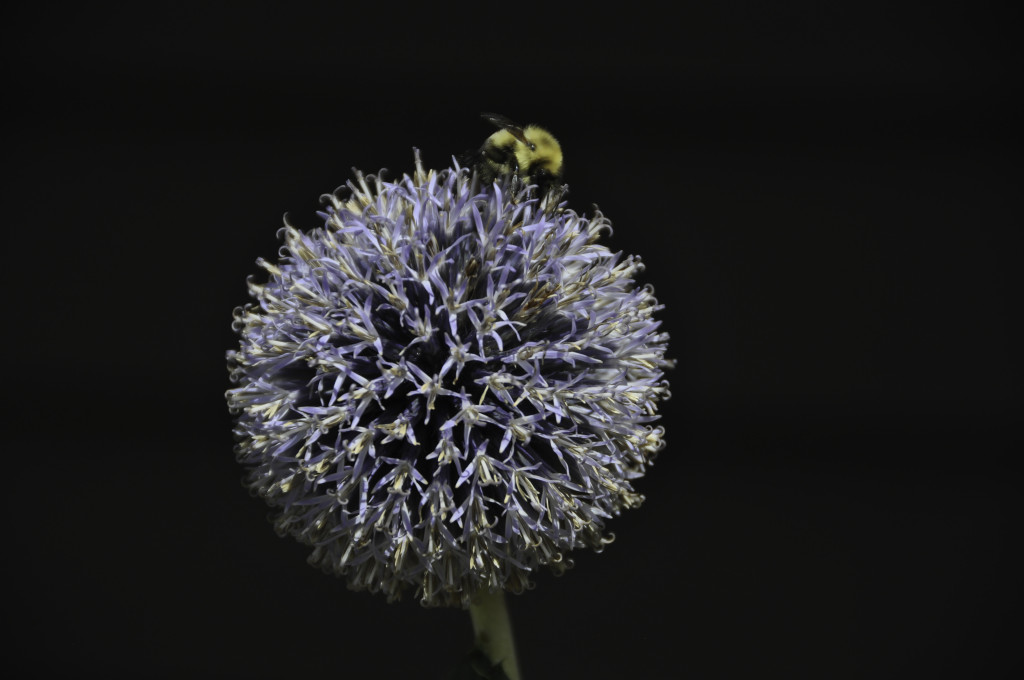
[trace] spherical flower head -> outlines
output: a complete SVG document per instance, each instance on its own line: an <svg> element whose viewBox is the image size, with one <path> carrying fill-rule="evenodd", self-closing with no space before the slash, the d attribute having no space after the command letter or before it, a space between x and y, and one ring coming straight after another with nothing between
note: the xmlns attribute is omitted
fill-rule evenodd
<svg viewBox="0 0 1024 680"><path fill-rule="evenodd" d="M606 520L643 501L632 485L663 445L656 407L669 394L663 375L667 338L652 315L660 309L650 288L635 285L640 260L611 252L597 241L610 224L599 212L590 220L531 192L507 185L479 187L467 170L424 171L417 154L415 175L393 183L358 174L349 201L328 195L324 226L304 233L286 224L278 263L258 262L268 273L267 283L248 282L253 302L234 311L240 346L227 354L233 388L226 393L229 406L236 415L237 453L251 490L277 509L276 529L314 547L309 562L346 578L351 588L385 592L391 600L412 589L425 605L467 605L477 592L530 588L530 575L543 564L559 572L571 565L567 552L586 546L599 550L611 540L604 532Z"/></svg>

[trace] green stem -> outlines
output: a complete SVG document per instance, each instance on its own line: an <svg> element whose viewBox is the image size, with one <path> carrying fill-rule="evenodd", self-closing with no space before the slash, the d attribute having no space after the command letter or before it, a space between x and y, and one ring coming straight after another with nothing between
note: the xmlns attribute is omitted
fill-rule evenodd
<svg viewBox="0 0 1024 680"><path fill-rule="evenodd" d="M494 593L482 591L475 597L470 606L470 611L474 632L476 647L487 656L494 665L500 663L504 672L510 680L520 680L510 620L505 602L504 591L500 590Z"/></svg>

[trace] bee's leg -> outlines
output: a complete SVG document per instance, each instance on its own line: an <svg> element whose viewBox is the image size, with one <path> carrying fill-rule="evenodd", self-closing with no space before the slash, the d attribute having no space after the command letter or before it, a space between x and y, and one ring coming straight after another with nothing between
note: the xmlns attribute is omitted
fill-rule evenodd
<svg viewBox="0 0 1024 680"><path fill-rule="evenodd" d="M511 174L510 190L511 190L513 196L517 196L520 192L522 188L522 182L520 176L518 163L513 160L513 170Z"/></svg>

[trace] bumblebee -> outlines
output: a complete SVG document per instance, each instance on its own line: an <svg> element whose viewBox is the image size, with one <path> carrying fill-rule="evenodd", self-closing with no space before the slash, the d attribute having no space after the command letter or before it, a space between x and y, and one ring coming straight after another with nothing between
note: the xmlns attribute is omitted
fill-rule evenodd
<svg viewBox="0 0 1024 680"><path fill-rule="evenodd" d="M562 183L563 169L563 157L560 145L553 135L543 128L533 125L522 127L502 115L483 112L482 117L500 129L490 135L480 148L463 156L464 165L473 167L479 181L489 184L503 177L510 178L514 185L537 185L540 196L546 196L554 192L560 194L565 190Z"/></svg>

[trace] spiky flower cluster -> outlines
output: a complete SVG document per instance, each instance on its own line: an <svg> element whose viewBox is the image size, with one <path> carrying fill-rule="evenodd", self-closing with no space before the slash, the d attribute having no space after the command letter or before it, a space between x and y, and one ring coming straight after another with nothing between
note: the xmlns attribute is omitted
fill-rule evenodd
<svg viewBox="0 0 1024 680"><path fill-rule="evenodd" d="M248 486L277 509L276 529L314 547L310 563L347 577L350 587L385 592L391 600L413 586L424 605L466 605L478 590L529 588L531 572L544 564L560 572L570 565L566 552L584 546L600 550L610 539L603 533L605 520L642 501L631 485L663 444L661 427L653 427L657 402L669 395L663 376L667 338L651 315L660 308L648 287L637 287L632 277L642 267L638 259L614 254L596 241L610 223L599 213L590 221L561 206L552 207L529 192L494 186L479 190L464 169L425 172L417 156L416 174L393 183L359 175L348 202L330 195L324 226L305 233L285 225L280 262L258 262L270 274L266 283L248 283L255 303L236 309L234 327L241 337L239 350L227 353L233 384L226 398L237 419L238 457L249 470Z"/></svg>

